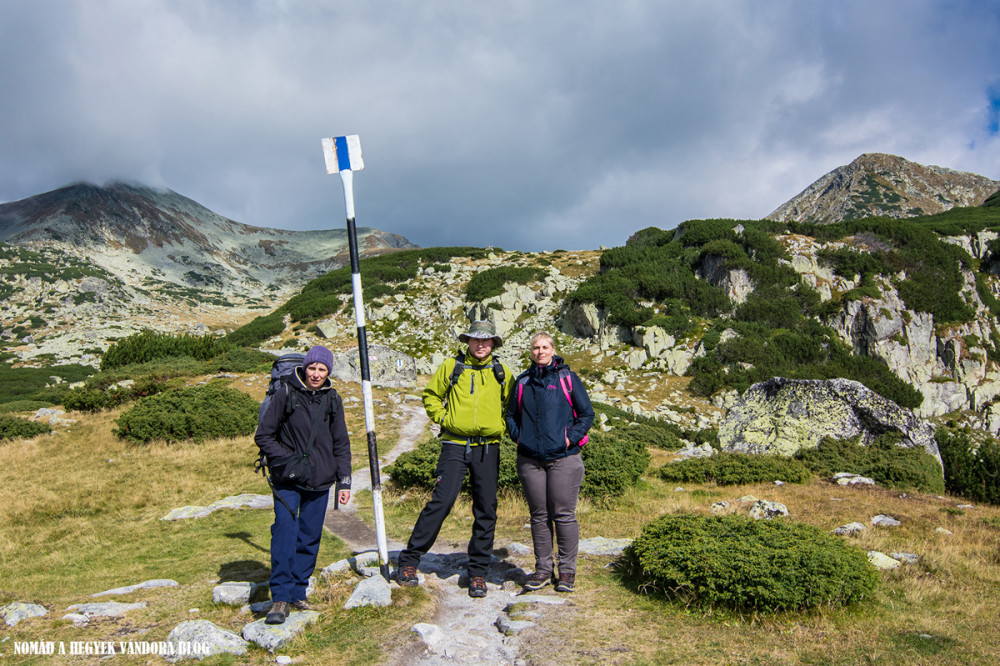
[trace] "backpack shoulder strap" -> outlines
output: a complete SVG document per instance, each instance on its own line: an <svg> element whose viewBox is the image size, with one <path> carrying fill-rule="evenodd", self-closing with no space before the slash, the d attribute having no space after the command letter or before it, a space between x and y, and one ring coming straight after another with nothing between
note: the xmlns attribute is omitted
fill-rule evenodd
<svg viewBox="0 0 1000 666"><path fill-rule="evenodd" d="M495 355L493 358L493 372L495 377L497 381L501 386L502 389L505 385L506 378L505 371L502 364L499 359L498 360Z"/></svg>
<svg viewBox="0 0 1000 666"><path fill-rule="evenodd" d="M523 393L524 386L528 380L528 376L529 375L525 374L517 379L517 410L520 415L521 410Z"/></svg>
<svg viewBox="0 0 1000 666"><path fill-rule="evenodd" d="M558 372L558 378L562 389L568 401L572 404L571 394L573 387L572 379L568 368L563 367Z"/></svg>
<svg viewBox="0 0 1000 666"><path fill-rule="evenodd" d="M464 353L460 351L455 356L455 365L451 374L449 384L445 392L443 404L447 405L450 395L465 367L464 359L465 357Z"/></svg>

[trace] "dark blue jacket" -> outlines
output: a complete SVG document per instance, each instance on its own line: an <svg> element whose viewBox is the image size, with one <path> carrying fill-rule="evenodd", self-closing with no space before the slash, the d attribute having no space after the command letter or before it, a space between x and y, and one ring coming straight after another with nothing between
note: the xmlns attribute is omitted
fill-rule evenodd
<svg viewBox="0 0 1000 666"><path fill-rule="evenodd" d="M309 483L302 486L312 490L325 490L338 481L342 489L349 489L351 484L351 460L350 443L341 398L333 388L329 378L320 389L313 391L306 387L301 374L301 369L297 368L294 377L277 392L260 419L254 441L270 461L305 449L315 414L322 408L323 396L329 392L333 406L331 423L331 410L325 410L310 454L311 472ZM285 398L295 400L295 409L284 420ZM285 391L291 391L293 395L287 396Z"/></svg>
<svg viewBox="0 0 1000 666"><path fill-rule="evenodd" d="M570 371L561 357L555 356L549 366L539 366L534 363L518 377L512 389L506 412L506 422L510 436L518 445L518 454L542 460L552 460L580 453L579 442L587 433L593 422L595 415L585 388L576 374ZM571 405L559 383L559 369L566 369L572 382ZM523 390L519 390L522 378L528 379L523 386ZM565 440L567 436L572 444L567 448Z"/></svg>

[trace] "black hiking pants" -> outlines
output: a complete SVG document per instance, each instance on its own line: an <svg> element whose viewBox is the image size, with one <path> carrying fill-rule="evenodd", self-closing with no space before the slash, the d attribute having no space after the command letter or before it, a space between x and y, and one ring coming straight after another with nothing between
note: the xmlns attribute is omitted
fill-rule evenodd
<svg viewBox="0 0 1000 666"><path fill-rule="evenodd" d="M472 535L468 545L468 577L485 577L491 559L497 515L497 491L499 464L499 443L470 445L447 442L443 443L436 471L437 477L431 498L419 515L406 548L399 554L398 567L418 566L421 556L430 550L437 538L444 520L450 512L459 494L467 471L470 477L473 516Z"/></svg>

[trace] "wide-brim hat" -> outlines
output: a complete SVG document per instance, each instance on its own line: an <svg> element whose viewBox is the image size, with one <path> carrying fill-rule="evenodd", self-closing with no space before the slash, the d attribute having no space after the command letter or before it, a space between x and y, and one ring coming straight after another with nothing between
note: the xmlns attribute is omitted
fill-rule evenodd
<svg viewBox="0 0 1000 666"><path fill-rule="evenodd" d="M466 344L470 338L483 339L493 339L496 348L502 347L503 342L502 338L496 332L495 326L492 322L485 320L479 320L471 323L468 332L460 334L457 339Z"/></svg>

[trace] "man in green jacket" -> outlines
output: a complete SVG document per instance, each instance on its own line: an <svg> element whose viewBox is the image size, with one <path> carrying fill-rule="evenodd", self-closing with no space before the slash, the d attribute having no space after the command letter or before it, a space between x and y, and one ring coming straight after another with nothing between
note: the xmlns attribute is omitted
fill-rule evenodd
<svg viewBox="0 0 1000 666"><path fill-rule="evenodd" d="M422 396L427 415L441 427L442 448L436 471L436 481L431 498L419 515L406 548L398 557L397 582L404 587L418 585L417 568L421 556L429 551L458 496L467 470L470 476L473 516L472 536L468 545L468 562L469 596L476 598L485 597L487 591L485 578L492 554L497 513L497 490L500 440L505 428L503 410L511 391L510 370L491 354L503 344L490 321L476 321L458 339L469 346L465 354L447 360L439 366Z"/></svg>

